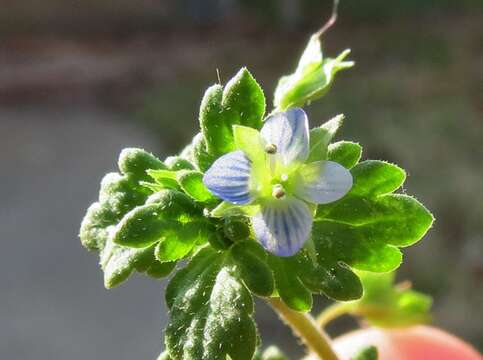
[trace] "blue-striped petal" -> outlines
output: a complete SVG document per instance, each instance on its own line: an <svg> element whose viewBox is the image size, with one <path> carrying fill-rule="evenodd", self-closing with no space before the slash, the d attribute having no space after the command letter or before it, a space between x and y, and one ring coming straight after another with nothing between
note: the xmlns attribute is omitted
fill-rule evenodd
<svg viewBox="0 0 483 360"><path fill-rule="evenodd" d="M294 192L296 196L308 202L319 204L325 204L333 202L341 198L347 194L351 188L353 183L353 179L350 171L345 168L341 165L335 162L329 161L318 161L302 166L299 170L298 175L301 180L296 182L296 186Z"/></svg>
<svg viewBox="0 0 483 360"><path fill-rule="evenodd" d="M217 159L207 171L203 178L203 182L210 192L216 196L224 200L234 204L241 205L247 204L252 200L250 195L249 188L251 165L250 161L242 151L235 151L226 154Z"/></svg>
<svg viewBox="0 0 483 360"><path fill-rule="evenodd" d="M252 223L255 235L257 239L266 250L278 256L291 256L297 253L302 247L308 238L311 230L313 218L309 208L304 202L292 197L279 200L275 200L263 205L261 212L252 217Z"/></svg>
<svg viewBox="0 0 483 360"><path fill-rule="evenodd" d="M267 144L274 144L277 148L277 153L283 164L287 165L294 161L302 163L307 159L309 152L309 131L307 115L301 108L293 108L283 112L272 115L267 118L261 131L261 136Z"/></svg>

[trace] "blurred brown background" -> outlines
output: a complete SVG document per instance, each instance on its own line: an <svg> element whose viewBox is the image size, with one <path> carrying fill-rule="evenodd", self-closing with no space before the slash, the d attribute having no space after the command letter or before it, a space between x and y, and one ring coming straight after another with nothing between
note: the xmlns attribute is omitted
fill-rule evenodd
<svg viewBox="0 0 483 360"><path fill-rule="evenodd" d="M86 207L95 200L102 174L115 169L116 156L124 146L141 146L163 157L178 151L196 132L198 106L205 88L217 81L216 68L224 83L245 64L264 87L269 103L278 76L292 71L310 33L318 28L330 14L331 2L311 0L183 0L179 1L77 0L1 0L0 8L0 239L2 246L0 254L0 358L5 359L154 359L162 346L160 336L167 316L160 283L137 276L116 290L104 291L96 256L82 249L76 234ZM342 111L348 116L342 137L363 143L366 158L387 159L404 167L410 175L404 189L418 197L433 211L438 221L423 242L407 250L399 277L412 280L416 288L435 296L435 323L483 348L483 51L483 2L479 0L431 0L369 1L342 0L338 24L325 37L325 54L334 55L349 46L358 66L340 75L328 96L307 108L313 126ZM290 354L300 354L300 348L267 307L260 303L257 313L265 345L277 343ZM354 324L340 320L329 329L335 335Z"/></svg>

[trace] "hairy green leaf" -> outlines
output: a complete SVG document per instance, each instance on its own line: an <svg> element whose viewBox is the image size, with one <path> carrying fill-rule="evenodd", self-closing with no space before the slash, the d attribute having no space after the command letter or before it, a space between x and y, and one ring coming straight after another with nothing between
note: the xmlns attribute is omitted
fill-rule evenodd
<svg viewBox="0 0 483 360"><path fill-rule="evenodd" d="M112 288L118 285L128 278L132 271L140 268L143 273L146 267L149 267L155 260L152 255L153 253L153 248L137 249L133 249L124 247L114 244L109 237L107 241L100 253L100 264L104 272L104 284L106 288Z"/></svg>
<svg viewBox="0 0 483 360"><path fill-rule="evenodd" d="M301 279L303 275L304 277L303 268L298 262L300 258L300 254L289 258L278 257L270 254L269 256L268 263L274 274L276 288L278 294L285 304L294 310L299 311L306 312L310 310L313 304L312 293L304 284Z"/></svg>
<svg viewBox="0 0 483 360"><path fill-rule="evenodd" d="M311 255L307 249L303 249L298 253L291 257L284 258L271 255L269 257L269 264L274 274L277 292L286 305L297 311L309 311L313 304L312 293L324 294L330 298L341 300L352 300L360 298L362 294L362 286L358 277L345 265L331 258L329 253L318 257Z"/></svg>
<svg viewBox="0 0 483 360"><path fill-rule="evenodd" d="M172 170L176 171L181 170L193 170L196 168L195 167L190 161L185 158L181 156L168 156L164 161L164 162L169 169Z"/></svg>
<svg viewBox="0 0 483 360"><path fill-rule="evenodd" d="M306 104L323 96L329 89L337 72L353 66L353 62L344 60L351 50L345 50L336 59L327 58L323 58L320 40L318 35L313 35L310 39L300 59L299 63L295 72L280 79L276 88L274 98L274 107L278 110L283 111L290 107L298 106L302 107Z"/></svg>
<svg viewBox="0 0 483 360"><path fill-rule="evenodd" d="M150 276L154 278L163 278L167 276L173 271L176 266L176 262L166 262L162 263L158 261L154 261L156 262L151 263L149 267L147 268L146 273Z"/></svg>
<svg viewBox="0 0 483 360"><path fill-rule="evenodd" d="M203 183L203 174L197 171L193 170L184 170L177 173L177 181L181 187L184 192L195 200L199 202L210 202L217 201L217 198L212 195L208 190Z"/></svg>
<svg viewBox="0 0 483 360"><path fill-rule="evenodd" d="M205 172L217 158L217 156L208 152L206 142L204 137L202 133L198 133L193 139L190 148L186 149L185 156L189 157L188 159L192 161L197 167L200 171Z"/></svg>
<svg viewBox="0 0 483 360"><path fill-rule="evenodd" d="M235 244L230 250L231 255L238 271L245 284L254 294L265 297L272 295L274 290L274 282L272 272L266 262L267 258L266 252L262 249L260 245L254 241L249 240Z"/></svg>
<svg viewBox="0 0 483 360"><path fill-rule="evenodd" d="M362 285L358 277L351 268L379 272L391 271L401 264L402 256L399 247L411 245L422 238L433 222L433 217L418 201L408 195L391 193L403 184L405 172L396 166L382 161L364 161L351 169L354 180L354 185L350 192L342 199L330 204L318 206L312 230L313 242L309 242L304 249L292 257L284 258L269 255L269 264L274 274L276 291L283 301L294 310L307 311L312 307L312 293L322 293L330 298L341 301L355 300L362 296ZM360 154L359 146L343 143L337 146L343 147L356 154L348 157L354 159L349 162L355 163Z"/></svg>
<svg viewBox="0 0 483 360"><path fill-rule="evenodd" d="M185 227L191 223L205 223L204 217L202 216L201 211L191 199L183 193L173 190L163 190L150 199L150 203L137 207L124 216L113 232L113 241L120 245L138 248L141 248L149 246L156 242L163 241L171 237L175 236L181 227Z"/></svg>
<svg viewBox="0 0 483 360"><path fill-rule="evenodd" d="M233 242L236 242L248 239L250 236L250 229L249 222L247 218L242 216L232 216L224 219L223 232L225 237L229 239Z"/></svg>
<svg viewBox="0 0 483 360"><path fill-rule="evenodd" d="M265 110L265 100L263 92L258 84L246 68L242 68L226 85L224 88L220 85L214 85L207 90L203 98L200 109L200 123L206 146L206 150L209 154L213 154L217 157L234 149L235 147L232 129L232 125L240 125L255 128L260 128ZM199 154L193 153L195 157Z"/></svg>
<svg viewBox="0 0 483 360"><path fill-rule="evenodd" d="M331 204L319 206L313 228L313 237L318 257L325 257L327 253L334 259L357 269L378 272L385 272L393 270L399 266L402 259L402 255L398 247L408 246L420 240L430 227L433 221L433 217L423 205L410 196L401 194L390 194L403 184L405 174L403 170L394 165L379 161L366 161L357 165L351 170L354 180L354 184L350 192L342 199Z"/></svg>
<svg viewBox="0 0 483 360"><path fill-rule="evenodd" d="M250 216L254 215L260 211L260 206L257 204L253 204L241 206L237 205L224 201L216 207L211 211L210 215L213 217L221 217L238 216L243 215Z"/></svg>
<svg viewBox="0 0 483 360"><path fill-rule="evenodd" d="M256 161L265 158L265 154L263 146L263 142L259 131L256 129L244 126L236 125L233 128L234 140L236 149L242 150L252 161Z"/></svg>
<svg viewBox="0 0 483 360"><path fill-rule="evenodd" d="M135 268L138 262L143 259L150 253L146 250L138 251L124 248L113 243L111 235L116 225L129 210L144 203L147 198L148 194L147 190L140 186L129 176L112 173L108 175L102 180L99 201L91 205L81 225L80 235L82 243L92 249L100 251L101 259L100 263L104 273L104 280L105 286L109 288L114 286L126 279ZM152 255L153 249L150 250Z"/></svg>
<svg viewBox="0 0 483 360"><path fill-rule="evenodd" d="M162 262L172 262L183 258L187 255L198 245L205 243L213 230L211 225L202 214L201 209L186 194L173 190L162 190L149 198L145 205L137 207L127 214L115 228L112 237L114 242L121 245L137 248L143 248L157 243L155 251L156 258Z"/></svg>
<svg viewBox="0 0 483 360"><path fill-rule="evenodd" d="M250 293L243 283L237 270L237 266L230 251L223 253L219 253L208 246L198 252L191 260L189 264L175 275L168 286L166 292L166 301L172 315L166 331L166 347L172 360L197 359L226 360L227 355L234 360L247 360L253 357L257 344L257 330L252 316L253 310L253 301Z"/></svg>
<svg viewBox="0 0 483 360"><path fill-rule="evenodd" d="M149 179L146 173L146 169L167 169L166 165L150 153L138 148L127 148L122 150L118 160L118 164L120 171L124 174L131 174L135 177L140 180L145 180Z"/></svg>
<svg viewBox="0 0 483 360"><path fill-rule="evenodd" d="M310 130L310 148L309 157L307 162L311 162L323 160L327 160L327 154L328 146L332 139L335 135L338 129L342 126L344 115L340 114L330 120L319 127Z"/></svg>
<svg viewBox="0 0 483 360"><path fill-rule="evenodd" d="M141 149L125 149L121 154L119 160L119 166L123 173L111 173L106 175L102 181L99 196L99 201L92 204L89 208L82 222L80 232L80 238L83 245L92 250L100 251L100 265L104 272L104 283L107 288L111 288L123 282L134 270L155 274L155 270L160 264L154 256L154 246L137 249L129 248L113 243L113 237L116 227L126 214L136 208L145 204L152 191L140 184L148 178L146 170L153 169L159 170L167 167L152 155ZM166 267L161 273L158 269L156 277L164 277L171 271Z"/></svg>
<svg viewBox="0 0 483 360"><path fill-rule="evenodd" d="M349 196L368 196L373 197L378 195L390 193L396 190L404 183L406 176L405 171L397 166L384 161L372 160L368 160L363 162L362 162L352 169L352 173L354 181L353 186L350 192Z"/></svg>
<svg viewBox="0 0 483 360"><path fill-rule="evenodd" d="M180 190L180 187L178 183L176 175L176 171L170 170L148 170L147 173L151 179L151 182L142 181L141 184L154 192L160 191L164 189L171 189ZM154 183L152 182L154 179Z"/></svg>
<svg viewBox="0 0 483 360"><path fill-rule="evenodd" d="M329 160L336 162L349 169L353 168L359 161L361 157L362 153L362 147L358 144L353 142L345 141L340 141L329 145L328 149L327 158Z"/></svg>

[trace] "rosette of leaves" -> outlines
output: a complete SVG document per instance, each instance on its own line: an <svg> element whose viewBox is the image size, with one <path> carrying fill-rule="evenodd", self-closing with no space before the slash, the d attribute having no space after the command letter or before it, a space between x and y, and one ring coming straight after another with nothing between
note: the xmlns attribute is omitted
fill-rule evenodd
<svg viewBox="0 0 483 360"><path fill-rule="evenodd" d="M208 191L202 181L203 174L217 158L236 149L233 131L234 124L259 130L267 114L263 91L248 70L243 68L224 86L217 84L208 88L201 103L199 118L201 131L179 155L162 161L140 149L127 149L122 152L119 161L119 173L108 174L102 182L98 201L89 208L81 226L80 237L85 247L99 252L106 288L118 285L135 270L159 278L168 275L180 260L187 264L174 274L166 289L166 301L171 314L165 337L166 353L160 358L171 359L249 360L253 358L259 343L253 312L254 297L280 297L285 304L296 311L310 311L314 294L324 294L333 299L345 301L362 297L361 282L354 269L386 273L398 267L402 258L399 248L410 245L421 239L433 221L431 214L413 197L394 192L404 183L405 173L401 168L383 161L368 160L360 162L362 148L359 144L347 141L332 141L343 120L339 116L310 132L312 161L332 160L350 169L355 184L342 200L315 208L311 243L292 257L279 257L268 253L254 240L250 223L243 212L227 212L221 217L211 217L211 211L222 202ZM279 84L276 99L290 99L275 103L279 109L295 105L300 106L322 95L337 71L344 67L315 64L322 58L320 44L311 44L299 64L305 70Z"/></svg>

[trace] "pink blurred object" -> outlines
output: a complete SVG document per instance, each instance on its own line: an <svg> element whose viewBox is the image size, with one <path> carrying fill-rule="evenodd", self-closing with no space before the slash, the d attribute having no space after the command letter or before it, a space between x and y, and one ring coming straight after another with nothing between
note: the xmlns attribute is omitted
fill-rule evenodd
<svg viewBox="0 0 483 360"><path fill-rule="evenodd" d="M354 331L335 339L333 343L336 351L343 360L348 360L363 348L369 345L373 345L378 348L379 356L379 360L483 360L482 355L474 348L469 344L458 338L448 333L433 327L420 325L409 328L391 330L375 328L370 328Z"/></svg>

